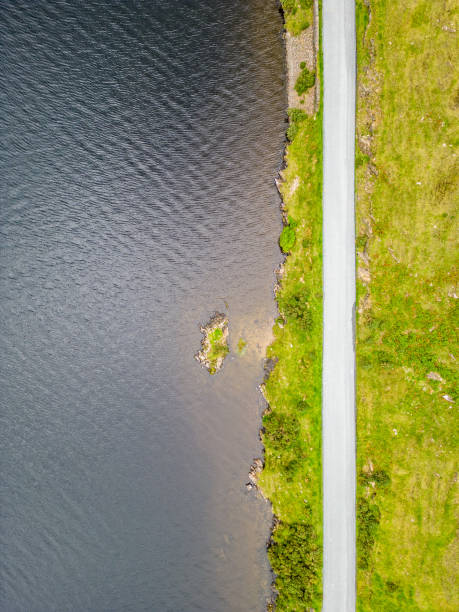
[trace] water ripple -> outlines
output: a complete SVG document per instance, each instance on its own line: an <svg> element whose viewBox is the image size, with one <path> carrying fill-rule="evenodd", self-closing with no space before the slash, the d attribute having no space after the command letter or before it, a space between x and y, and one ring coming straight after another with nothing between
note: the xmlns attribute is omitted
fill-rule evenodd
<svg viewBox="0 0 459 612"><path fill-rule="evenodd" d="M270 579L264 547L270 521L268 507L245 492L244 484L251 459L260 452L257 433L262 405L256 387L262 376L262 357L275 311L272 294L273 271L281 258L276 243L280 227L279 203L273 180L281 161L284 125L281 24L276 3L212 0L87 0L4 0L0 5L0 130L2 142L0 149L0 306L2 314L0 374L0 503L0 608L1 612L234 611L263 610ZM200 343L199 325L215 309L229 308L232 343L242 334L250 343L244 360L230 356L221 375L210 378L192 358Z"/></svg>

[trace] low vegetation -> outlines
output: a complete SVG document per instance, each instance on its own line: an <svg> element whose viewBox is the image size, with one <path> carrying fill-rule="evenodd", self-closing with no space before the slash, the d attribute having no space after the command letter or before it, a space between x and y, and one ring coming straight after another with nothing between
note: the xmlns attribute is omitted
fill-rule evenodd
<svg viewBox="0 0 459 612"><path fill-rule="evenodd" d="M313 602L317 600L317 576L320 572L321 555L317 538L311 521L298 522L300 523L281 524L274 532L269 552L269 556L273 569L278 576L277 585L280 595L275 609L301 610L307 609L305 602ZM300 607L297 602L301 602Z"/></svg>
<svg viewBox="0 0 459 612"><path fill-rule="evenodd" d="M457 79L457 3L453 0L407 0L401 5L387 0L357 0L358 64L357 145L356 149L357 195L358 306L357 336L358 532L358 609L362 612L389 611L458 611L457 574L458 545L457 534L457 454L458 442L455 412L457 404L457 273L456 220L458 196L457 121L459 94Z"/></svg>
<svg viewBox="0 0 459 612"><path fill-rule="evenodd" d="M313 8L313 0L281 0L281 4L284 15L286 29L294 35L298 35L311 24L313 20L313 16L312 12Z"/></svg>
<svg viewBox="0 0 459 612"><path fill-rule="evenodd" d="M302 62L301 67L301 71L296 81L295 85L295 89L299 97L302 95L315 85L315 73L308 70L304 62Z"/></svg>
<svg viewBox="0 0 459 612"><path fill-rule="evenodd" d="M290 109L287 135L286 168L281 172L282 181L279 186L282 195L286 224L280 238L280 247L288 253L279 282L277 297L280 315L273 329L275 340L268 350L268 357L274 367L264 385L264 391L269 407L263 418L262 438L265 449L265 466L258 483L264 494L271 500L276 521L269 549L269 559L276 577L275 587L278 593L276 611L303 611L321 608L322 523L321 450L322 272L321 266L322 254L322 111L311 117L301 110Z"/></svg>
<svg viewBox="0 0 459 612"><path fill-rule="evenodd" d="M286 225L283 229L279 239L279 244L283 252L287 253L291 250L295 243L296 239L295 228L291 225Z"/></svg>

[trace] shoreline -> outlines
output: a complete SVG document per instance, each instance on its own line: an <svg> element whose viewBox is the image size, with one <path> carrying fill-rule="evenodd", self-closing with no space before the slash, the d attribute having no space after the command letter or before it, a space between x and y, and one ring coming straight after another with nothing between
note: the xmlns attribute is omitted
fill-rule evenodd
<svg viewBox="0 0 459 612"><path fill-rule="evenodd" d="M272 505L273 519L271 535L267 548L273 574L272 594L267 610L320 609L322 594L322 511L321 434L322 296L322 125L320 31L320 0L305 5L298 2L294 13L283 11L289 124L284 155L284 164L276 180L284 227L279 242L286 258L276 271L275 295L279 313L273 328L274 341L267 349L267 362L272 365L260 388L267 404L260 433L264 448L263 470L257 474L256 485L260 492ZM298 92L298 82L301 72L305 70L315 74L314 84ZM298 23L308 26L299 31Z"/></svg>

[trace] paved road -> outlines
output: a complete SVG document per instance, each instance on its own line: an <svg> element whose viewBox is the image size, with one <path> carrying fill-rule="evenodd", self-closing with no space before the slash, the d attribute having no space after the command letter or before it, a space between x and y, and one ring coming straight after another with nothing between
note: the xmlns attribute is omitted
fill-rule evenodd
<svg viewBox="0 0 459 612"><path fill-rule="evenodd" d="M324 571L323 578L324 596L323 611L328 612L346 612L355 610L355 364L354 341L355 275L354 191L355 79L355 0L323 0L324 107L324 150L323 231L324 325L323 388L323 461Z"/></svg>

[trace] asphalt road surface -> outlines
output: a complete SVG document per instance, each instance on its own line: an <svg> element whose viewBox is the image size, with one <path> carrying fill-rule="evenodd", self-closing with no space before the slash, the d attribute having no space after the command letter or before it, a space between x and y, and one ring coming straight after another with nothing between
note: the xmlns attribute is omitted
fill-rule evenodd
<svg viewBox="0 0 459 612"><path fill-rule="evenodd" d="M328 612L346 612L355 610L355 568L356 562L355 539L355 360L354 337L355 295L354 161L355 114L355 0L323 0L324 114L323 263L324 295L323 396L323 507L324 532L323 611Z"/></svg>

